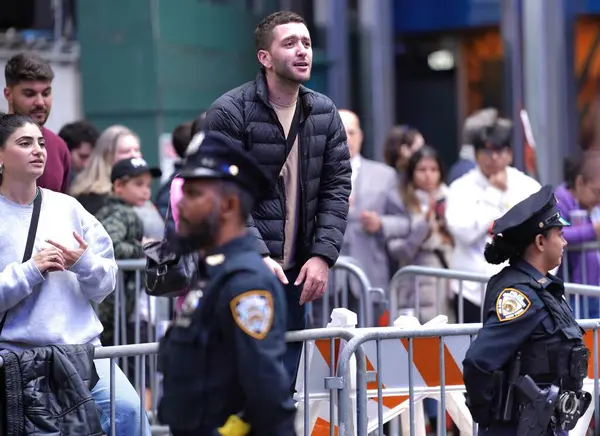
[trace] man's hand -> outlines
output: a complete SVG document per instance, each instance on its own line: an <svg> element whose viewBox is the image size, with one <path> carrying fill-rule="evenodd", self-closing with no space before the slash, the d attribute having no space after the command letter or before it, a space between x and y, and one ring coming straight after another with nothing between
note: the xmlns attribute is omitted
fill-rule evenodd
<svg viewBox="0 0 600 436"><path fill-rule="evenodd" d="M507 172L505 168L504 170L496 172L489 177L489 182L498 189L502 191L506 191L507 189Z"/></svg>
<svg viewBox="0 0 600 436"><path fill-rule="evenodd" d="M283 270L282 266L270 257L266 255L263 259L263 260L267 266L279 279L285 286L289 283L287 279Z"/></svg>
<svg viewBox="0 0 600 436"><path fill-rule="evenodd" d="M85 241L80 235L73 231L73 235L79 244L79 247L74 249L69 249L60 244L56 242L51 240L47 240L46 242L52 245L60 250L64 259L64 265L65 269L70 269L81 257L88 247L88 245Z"/></svg>
<svg viewBox="0 0 600 436"><path fill-rule="evenodd" d="M329 268L328 264L321 257L312 257L304 264L294 285L298 286L304 282L300 299L300 303L301 305L307 302L313 301L323 296L326 290Z"/></svg>
<svg viewBox="0 0 600 436"><path fill-rule="evenodd" d="M382 225L381 220L377 212L369 211L364 210L361 214L361 221L364 229L367 233L371 234L375 234L380 230Z"/></svg>

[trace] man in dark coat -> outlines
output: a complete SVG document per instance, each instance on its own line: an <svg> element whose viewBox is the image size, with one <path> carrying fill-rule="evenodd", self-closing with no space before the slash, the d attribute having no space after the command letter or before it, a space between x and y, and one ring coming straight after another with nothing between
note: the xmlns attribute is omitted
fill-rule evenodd
<svg viewBox="0 0 600 436"><path fill-rule="evenodd" d="M279 11L264 18L255 30L256 55L262 67L256 79L226 93L216 100L207 112L206 127L208 131L218 131L242 143L261 165L271 179L271 188L262 194L249 222L250 232L256 239L256 247L263 256L265 262L286 287L288 330L303 330L306 326L306 303L322 297L325 292L329 270L335 263L339 255L345 230L351 184L351 170L345 131L335 105L329 98L300 85L310 79L312 60L311 38L303 17L291 12ZM291 377L295 378L301 352L301 343L290 343L284 361Z"/></svg>

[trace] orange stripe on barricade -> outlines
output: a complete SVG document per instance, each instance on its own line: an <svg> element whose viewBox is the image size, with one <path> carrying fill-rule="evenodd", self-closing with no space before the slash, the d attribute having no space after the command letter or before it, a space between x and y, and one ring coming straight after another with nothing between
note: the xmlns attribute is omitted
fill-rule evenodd
<svg viewBox="0 0 600 436"><path fill-rule="evenodd" d="M413 362L427 386L432 387L440 386L441 381L440 372L440 355L439 350L440 342L440 338L415 338L413 341ZM448 349L444 344L444 372L446 385L463 385L463 379L461 371ZM400 339L407 352L409 347L408 343L408 339Z"/></svg>
<svg viewBox="0 0 600 436"><path fill-rule="evenodd" d="M400 405L409 399L409 395L402 395L400 396L392 396L382 397L382 404L389 409L392 409ZM377 397L373 400L377 401Z"/></svg>
<svg viewBox="0 0 600 436"><path fill-rule="evenodd" d="M318 417L311 433L311 436L330 436L330 423L325 420L325 419ZM338 427L334 425L334 436L338 436L339 432Z"/></svg>
<svg viewBox="0 0 600 436"><path fill-rule="evenodd" d="M389 310L386 309L380 316L379 318L378 325L381 327L388 327L390 324L390 315Z"/></svg>
<svg viewBox="0 0 600 436"><path fill-rule="evenodd" d="M599 354L600 350L596 350L594 353L594 343L593 334L594 336L593 330L585 330L585 334L583 338L586 346L590 351L590 358L588 364L588 375L587 373L588 378L593 379L594 377L594 362ZM600 331L599 333L599 344L600 342Z"/></svg>
<svg viewBox="0 0 600 436"><path fill-rule="evenodd" d="M325 361L329 367L332 361L331 356L330 339L319 339L314 342L317 348L325 360ZM340 350L340 339L334 339L334 344L333 369L335 370L338 365Z"/></svg>

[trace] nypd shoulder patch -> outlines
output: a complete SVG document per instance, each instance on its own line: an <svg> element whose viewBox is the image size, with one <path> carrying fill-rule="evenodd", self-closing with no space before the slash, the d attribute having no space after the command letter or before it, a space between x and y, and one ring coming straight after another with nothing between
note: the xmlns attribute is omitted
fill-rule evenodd
<svg viewBox="0 0 600 436"><path fill-rule="evenodd" d="M238 327L248 335L258 340L264 339L271 329L274 317L274 306L271 293L265 290L251 290L236 297L229 303L233 318Z"/></svg>
<svg viewBox="0 0 600 436"><path fill-rule="evenodd" d="M512 288L505 288L499 295L496 301L496 313L499 321L502 322L510 321L520 317L526 313L532 305L528 297L519 290Z"/></svg>

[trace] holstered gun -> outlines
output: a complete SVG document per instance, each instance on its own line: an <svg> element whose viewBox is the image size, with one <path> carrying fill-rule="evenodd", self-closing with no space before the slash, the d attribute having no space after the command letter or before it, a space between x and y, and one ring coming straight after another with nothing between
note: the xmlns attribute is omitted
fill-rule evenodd
<svg viewBox="0 0 600 436"><path fill-rule="evenodd" d="M537 436L546 435L553 416L556 409L559 395L559 387L552 385L546 389L540 389L530 376L526 375L521 377L517 385L519 392L527 399L520 413L516 436Z"/></svg>

